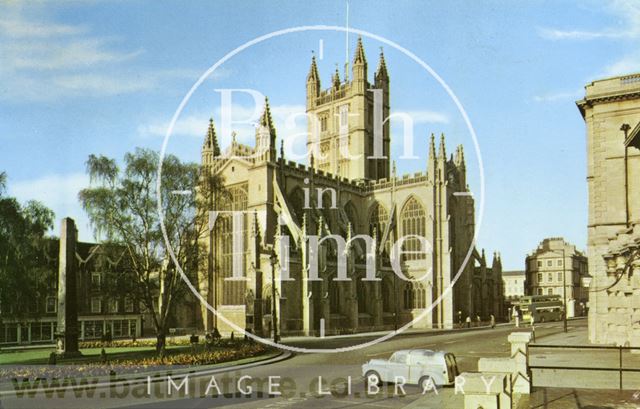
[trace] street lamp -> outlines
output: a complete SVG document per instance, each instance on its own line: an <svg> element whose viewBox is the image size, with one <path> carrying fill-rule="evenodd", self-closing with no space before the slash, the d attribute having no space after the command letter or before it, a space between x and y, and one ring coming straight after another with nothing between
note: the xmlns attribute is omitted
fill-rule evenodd
<svg viewBox="0 0 640 409"><path fill-rule="evenodd" d="M275 343L279 342L278 329L277 319L276 296L276 285L275 274L276 270L275 268L278 261L277 256L274 249L272 248L270 257L271 267L272 304L272 315L273 335L273 339Z"/></svg>

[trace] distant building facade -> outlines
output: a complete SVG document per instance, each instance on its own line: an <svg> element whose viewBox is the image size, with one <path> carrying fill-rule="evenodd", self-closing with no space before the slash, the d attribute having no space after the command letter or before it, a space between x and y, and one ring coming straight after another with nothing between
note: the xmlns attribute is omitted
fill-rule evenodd
<svg viewBox="0 0 640 409"><path fill-rule="evenodd" d="M499 253L494 253L491 265L487 264L484 248L480 256L476 257L477 261L477 265L475 266L472 284L473 307L474 313L484 319L489 319L492 314L497 319L507 319L504 307L504 293L501 258Z"/></svg>
<svg viewBox="0 0 640 409"><path fill-rule="evenodd" d="M502 271L502 277L504 289L504 296L506 301L514 300L525 295L525 288L526 274L524 270L514 270L510 271Z"/></svg>
<svg viewBox="0 0 640 409"><path fill-rule="evenodd" d="M91 340L130 338L138 338L142 336L154 336L156 331L151 314L135 296L139 289L136 278L128 265L129 259L125 248L119 245L78 242L74 234L75 258L75 277L77 293L78 337L80 341ZM37 288L38 297L34 299L32 309L23 314L15 314L11 306L0 306L0 345L51 343L55 342L57 329L60 241L57 237L44 240L41 259L47 273L43 288ZM171 334L193 333L201 324L199 317L199 304L191 293L187 293L173 304L169 317L169 330ZM155 302L159 303L159 295L155 293ZM151 280L158 279L152 274Z"/></svg>
<svg viewBox="0 0 640 409"><path fill-rule="evenodd" d="M362 42L358 40L349 79L341 79L336 70L328 87L323 88L314 57L306 81L306 111L319 119L316 127L309 121L308 150L319 154L305 165L286 160L283 149L276 146L276 131L267 102L256 133L253 147L234 142L221 153L213 123L209 127L202 150L202 165L205 172L222 175L231 199L224 210L246 211L241 268L246 280L230 281L233 253L230 225L216 222L211 238L209 265L199 267L199 291L207 302L238 328L265 335L272 332L274 303L280 334L318 335L321 321L327 334L390 329L403 325L428 312L414 327L453 328L457 312L474 315L477 311L473 295L474 264L479 258L472 247L475 229L474 200L469 193L463 149L459 145L452 156L447 155L443 135L437 150L434 136L426 141L429 153L424 172L398 176L390 160L390 137L388 120L382 127L382 148L384 159L371 159L374 131L373 88L383 97L383 116L389 115L389 76L382 52L372 83L369 79L368 66ZM434 245L431 252L403 256L402 271L411 281L402 280L394 274L389 261L391 244L398 236L420 235ZM374 238L372 244L356 239L346 247L348 281L337 281L337 257L345 254L329 235L347 240L361 234ZM216 327L224 334L235 330L203 307L202 315L205 331ZM317 251L321 281L310 281L308 269L310 258ZM376 281L363 281L369 254L375 254ZM284 239L289 241L287 271L292 281L281 280L284 256L280 245ZM312 249L308 240L309 234L324 239L318 249ZM418 250L418 240L405 241L404 250ZM361 156L357 159L342 158L341 149ZM446 291L458 274L458 280L451 291ZM438 298L435 308L428 310Z"/></svg>
<svg viewBox="0 0 640 409"><path fill-rule="evenodd" d="M125 293L119 292L112 286L114 278L126 275L126 264L124 254L124 249L92 243L77 242L75 256L77 276L76 278L77 288L78 330L79 340L92 340L101 339L108 332L113 339L133 337L140 337L143 323L143 315L136 301ZM33 301L33 307L28 315L18 318L11 318L10 305L3 308L5 312L0 319L0 345L43 343L54 343L57 319L59 239L48 239L42 249L43 259L49 270L45 288L41 289L42 296Z"/></svg>
<svg viewBox="0 0 640 409"><path fill-rule="evenodd" d="M588 306L589 291L583 284L588 276L588 259L583 253L577 250L575 246L567 242L562 238L548 238L543 240L533 252L526 257L526 295L560 295L564 301L566 292L566 304L567 317L579 316L585 314Z"/></svg>
<svg viewBox="0 0 640 409"><path fill-rule="evenodd" d="M584 98L576 103L586 124L587 160L587 180L589 191L588 241L589 270L592 276L589 316L589 338L592 343L640 346L640 261L638 257L640 249L640 73L595 81L586 85Z"/></svg>

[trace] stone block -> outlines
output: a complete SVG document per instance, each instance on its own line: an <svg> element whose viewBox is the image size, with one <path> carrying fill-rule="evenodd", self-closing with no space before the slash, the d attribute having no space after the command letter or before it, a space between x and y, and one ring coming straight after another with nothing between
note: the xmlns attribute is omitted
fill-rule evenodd
<svg viewBox="0 0 640 409"><path fill-rule="evenodd" d="M480 358L478 362L478 370L481 372L499 372L512 373L516 371L516 366L514 361L510 358Z"/></svg>
<svg viewBox="0 0 640 409"><path fill-rule="evenodd" d="M530 394L530 380L526 374L527 373L519 372L517 374L513 375L512 382L513 393L526 394Z"/></svg>
<svg viewBox="0 0 640 409"><path fill-rule="evenodd" d="M464 372L456 378L456 383L459 387L464 395L464 407L471 409L511 409L511 396L509 374L490 372Z"/></svg>
<svg viewBox="0 0 640 409"><path fill-rule="evenodd" d="M461 386L465 395L470 394L498 394L508 391L508 374L502 373L497 373L489 372L485 373L481 372L462 372L456 379L456 384ZM457 378L463 378L461 380Z"/></svg>
<svg viewBox="0 0 640 409"><path fill-rule="evenodd" d="M526 356L528 345L531 339L532 335L530 332L514 332L509 335L508 340L511 344L511 356L513 357L519 353L521 353Z"/></svg>

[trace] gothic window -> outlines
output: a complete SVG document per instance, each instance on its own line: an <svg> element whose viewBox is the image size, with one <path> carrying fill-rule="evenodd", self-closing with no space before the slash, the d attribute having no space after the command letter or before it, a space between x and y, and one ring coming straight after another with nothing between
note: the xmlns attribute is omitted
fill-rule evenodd
<svg viewBox="0 0 640 409"><path fill-rule="evenodd" d="M349 222L351 223L352 231L354 235L359 231L358 226L357 211L355 207L351 201L350 201L345 205L344 209ZM345 227L345 232L346 230L346 225Z"/></svg>
<svg viewBox="0 0 640 409"><path fill-rule="evenodd" d="M415 197L411 197L403 207L400 218L401 222L403 236L414 235L422 237L425 237L425 232L426 214L422 206ZM414 236L405 240L403 244L403 251L410 251L421 252L419 253L411 253L402 255L404 260L413 260L424 259L427 249L422 246L420 240Z"/></svg>
<svg viewBox="0 0 640 409"><path fill-rule="evenodd" d="M348 108L349 108L347 104L340 106L339 111L339 126L341 133L342 133L348 129Z"/></svg>
<svg viewBox="0 0 640 409"><path fill-rule="evenodd" d="M223 213L216 224L220 223L220 239L219 241L221 260L219 267L221 277L232 277L233 273L233 259L235 255L241 259L241 271L245 270L245 256L248 250L249 221L247 214L243 214L242 236L243 236L242 250L239 255L234 254L233 243L233 219L232 215ZM246 283L243 281L226 281L222 280L221 285L223 286L222 299L222 305L245 305L244 296ZM235 186L229 189L229 195L230 199L226 204L224 210L243 211L247 209L247 204L248 200L246 190L242 187Z"/></svg>
<svg viewBox="0 0 640 409"><path fill-rule="evenodd" d="M263 289L263 314L266 315L271 315L272 313L272 290L270 285L266 285Z"/></svg>
<svg viewBox="0 0 640 409"><path fill-rule="evenodd" d="M328 189L324 189L322 193L322 200L321 204L322 208L320 209L325 222L331 231L333 232L335 227L335 220L336 212L338 211L337 207L337 203L335 193ZM333 208L334 203L336 203L336 208ZM317 204L320 205L320 203Z"/></svg>
<svg viewBox="0 0 640 409"><path fill-rule="evenodd" d="M327 130L327 128L328 120L326 116L322 116L320 119L320 127L322 132L326 132Z"/></svg>
<svg viewBox="0 0 640 409"><path fill-rule="evenodd" d="M426 308L426 291L424 285L420 283L412 282L407 282L404 289L404 309L419 309Z"/></svg>
<svg viewBox="0 0 640 409"><path fill-rule="evenodd" d="M377 202L375 202L371 208L369 219L369 234L373 235L374 227L376 231L377 245L379 245L382 239L383 234L387 224L388 218L388 213L384 207ZM389 241L385 245L385 249L388 255L389 247Z"/></svg>
<svg viewBox="0 0 640 409"><path fill-rule="evenodd" d="M290 209L295 222L301 227L303 218L305 204L304 193L301 188L297 187L292 192L289 196Z"/></svg>
<svg viewBox="0 0 640 409"><path fill-rule="evenodd" d="M404 305L404 309L412 309L413 307L413 291L411 283L407 283L405 286L403 293Z"/></svg>
<svg viewBox="0 0 640 409"><path fill-rule="evenodd" d="M365 277L360 277L356 286L357 298L358 309L358 313L367 313L367 308L366 308L368 300L367 299L367 287L366 289L367 283L360 280Z"/></svg>
<svg viewBox="0 0 640 409"><path fill-rule="evenodd" d="M335 314L340 313L341 308L340 303L340 292L339 283L333 280L334 276L329 279L329 294L330 312Z"/></svg>
<svg viewBox="0 0 640 409"><path fill-rule="evenodd" d="M392 286L388 279L383 279L381 283L382 301L383 312L393 312L392 306L394 305L394 299L392 291Z"/></svg>

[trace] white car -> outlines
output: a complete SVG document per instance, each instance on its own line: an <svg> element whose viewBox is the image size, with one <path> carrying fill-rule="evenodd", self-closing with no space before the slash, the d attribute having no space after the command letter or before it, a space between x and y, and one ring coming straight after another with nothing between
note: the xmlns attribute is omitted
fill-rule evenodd
<svg viewBox="0 0 640 409"><path fill-rule="evenodd" d="M373 359L362 365L362 373L365 378L365 382L378 385L385 381L394 383L401 379L403 383L419 385L423 391L436 386L453 384L456 377L459 373L456 360L453 354L442 351L435 351L423 349L403 350L395 352L388 360L382 359Z"/></svg>

